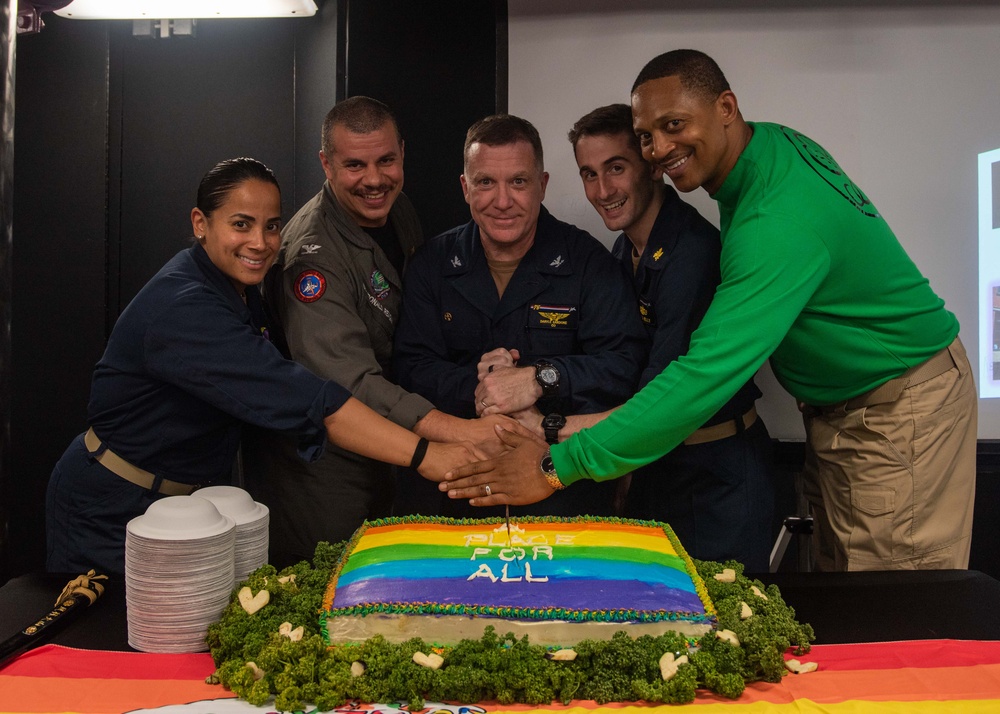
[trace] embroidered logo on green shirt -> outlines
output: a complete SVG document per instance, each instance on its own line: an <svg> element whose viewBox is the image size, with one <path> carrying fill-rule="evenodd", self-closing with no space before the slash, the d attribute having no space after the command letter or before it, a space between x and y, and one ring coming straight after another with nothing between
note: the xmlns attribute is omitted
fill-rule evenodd
<svg viewBox="0 0 1000 714"><path fill-rule="evenodd" d="M864 214L873 217L878 217L879 213L873 204L858 186L850 179L833 158L824 148L808 137L792 129L782 126L781 129L784 134L795 147L800 155L817 174L855 207Z"/></svg>

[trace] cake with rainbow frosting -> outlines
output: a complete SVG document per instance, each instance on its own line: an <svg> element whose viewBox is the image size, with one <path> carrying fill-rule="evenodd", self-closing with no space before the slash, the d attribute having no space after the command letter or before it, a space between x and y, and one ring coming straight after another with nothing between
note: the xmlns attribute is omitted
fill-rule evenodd
<svg viewBox="0 0 1000 714"><path fill-rule="evenodd" d="M504 519L452 519L411 516L366 522L353 536L334 570L324 598L328 643L361 642L378 634L395 643L418 637L441 646L481 637L485 626L492 624L500 634L528 635L532 644L570 646L583 639L609 639L621 629L634 636L674 631L697 638L715 626L715 610L691 561L671 529L663 523L612 518L525 517L511 521L509 531Z"/></svg>

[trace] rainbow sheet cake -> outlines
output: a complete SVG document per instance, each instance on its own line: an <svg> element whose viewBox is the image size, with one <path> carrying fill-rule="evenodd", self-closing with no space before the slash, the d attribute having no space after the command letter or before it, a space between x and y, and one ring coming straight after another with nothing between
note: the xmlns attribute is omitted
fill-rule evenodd
<svg viewBox="0 0 1000 714"><path fill-rule="evenodd" d="M668 525L657 522L593 518L520 518L511 521L509 535L504 519L460 520L414 516L366 522L353 536L331 578L324 600L329 643L358 642L379 634L396 643L415 637L443 645L481 636L485 626L492 623L499 633L529 634L532 644L569 646L583 639L607 639L623 628L634 636L675 631L696 638L715 625L715 611L693 564Z"/></svg>

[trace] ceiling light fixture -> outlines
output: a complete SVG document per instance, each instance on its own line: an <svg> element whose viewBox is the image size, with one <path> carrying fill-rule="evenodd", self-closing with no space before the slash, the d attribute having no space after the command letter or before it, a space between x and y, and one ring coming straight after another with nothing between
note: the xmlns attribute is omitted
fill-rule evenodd
<svg viewBox="0 0 1000 714"><path fill-rule="evenodd" d="M316 14L317 6L313 0L75 0L55 13L61 16L74 19L120 19L219 18L289 17L307 17Z"/></svg>

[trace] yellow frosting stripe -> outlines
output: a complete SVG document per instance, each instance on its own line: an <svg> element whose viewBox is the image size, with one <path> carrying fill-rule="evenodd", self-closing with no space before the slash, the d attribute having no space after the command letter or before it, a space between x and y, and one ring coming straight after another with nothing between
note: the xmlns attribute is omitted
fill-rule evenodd
<svg viewBox="0 0 1000 714"><path fill-rule="evenodd" d="M511 541L513 545L530 545L543 544L557 546L561 543L571 543L575 546L623 547L650 550L676 555L676 551L661 528L629 526L618 524L585 523L527 524L520 526L512 522ZM365 532L365 537L354 547L356 552L376 547L418 543L422 545L463 546L472 547L489 543L496 546L508 544L506 527L502 525L498 528L489 524L440 526L436 524L420 524L408 523L369 527Z"/></svg>

